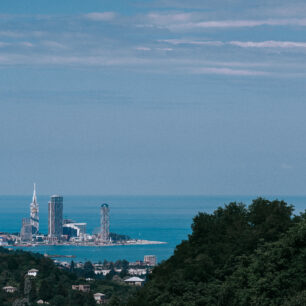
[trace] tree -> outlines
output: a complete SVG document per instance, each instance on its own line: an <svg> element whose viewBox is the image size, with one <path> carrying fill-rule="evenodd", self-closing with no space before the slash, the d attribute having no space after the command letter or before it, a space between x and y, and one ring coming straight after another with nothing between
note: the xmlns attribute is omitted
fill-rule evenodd
<svg viewBox="0 0 306 306"><path fill-rule="evenodd" d="M50 282L45 279L43 279L40 286L39 291L39 298L47 301L51 299L53 295L53 287L52 287Z"/></svg>
<svg viewBox="0 0 306 306"><path fill-rule="evenodd" d="M110 299L109 304L111 306L119 306L121 305L121 301L119 297L115 296L114 296Z"/></svg>
<svg viewBox="0 0 306 306"><path fill-rule="evenodd" d="M278 238L280 234L285 233L292 224L292 218L293 206L289 205L285 202L276 200L272 202L262 198L258 198L252 202L252 203L249 207L249 214L248 218L252 226L252 228L255 233L255 239L263 239L266 241L272 241Z"/></svg>
<svg viewBox="0 0 306 306"><path fill-rule="evenodd" d="M32 304L37 298L37 293L36 284L35 280L31 280L31 289L29 295L29 300Z"/></svg>
<svg viewBox="0 0 306 306"><path fill-rule="evenodd" d="M84 267L84 277L94 277L95 273L94 275L94 268L91 262L90 261L86 261L88 262L85 262Z"/></svg>
<svg viewBox="0 0 306 306"><path fill-rule="evenodd" d="M54 306L61 306L65 305L65 299L64 297L60 295L57 295L53 297L51 301L51 305Z"/></svg>
<svg viewBox="0 0 306 306"><path fill-rule="evenodd" d="M70 272L74 272L75 268L75 264L73 260L72 259L70 266Z"/></svg>
<svg viewBox="0 0 306 306"><path fill-rule="evenodd" d="M306 255L306 229L304 236L302 228L295 227L304 223L306 228L306 220L303 216L292 218L293 207L282 201L269 201L258 197L248 208L242 203L233 202L217 209L211 214L205 213L200 213L194 218L192 226L192 234L175 249L173 256L155 268L144 287L138 291L134 297L130 299L128 305L136 306L181 305L217 305L221 306L238 305L282 305L281 301L283 301L297 293L296 300L303 300L303 295L297 295L300 291L305 289L306 281L305 275L306 263L302 258ZM294 263L290 269L286 265L291 257L290 263ZM298 235L291 235L294 226ZM283 240L286 235L288 240ZM305 255L300 256L300 252Z"/></svg>

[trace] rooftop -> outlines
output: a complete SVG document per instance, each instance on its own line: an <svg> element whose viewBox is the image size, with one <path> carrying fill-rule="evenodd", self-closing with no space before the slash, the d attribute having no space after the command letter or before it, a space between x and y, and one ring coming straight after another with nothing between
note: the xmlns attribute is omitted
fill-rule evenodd
<svg viewBox="0 0 306 306"><path fill-rule="evenodd" d="M94 296L102 296L100 297L105 296L105 294L99 293L95 293Z"/></svg>
<svg viewBox="0 0 306 306"><path fill-rule="evenodd" d="M126 279L125 282L144 282L144 279L137 277L133 277Z"/></svg>

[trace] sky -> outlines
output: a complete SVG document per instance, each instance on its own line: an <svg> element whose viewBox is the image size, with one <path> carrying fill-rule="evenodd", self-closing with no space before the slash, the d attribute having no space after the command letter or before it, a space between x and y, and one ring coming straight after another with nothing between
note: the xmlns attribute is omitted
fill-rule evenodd
<svg viewBox="0 0 306 306"><path fill-rule="evenodd" d="M214 1L192 0L68 0L0 0L0 194L7 195L31 194L33 181L37 183L37 189L39 194L128 195L306 195L306 189L306 85L306 4L304 0L218 0Z"/></svg>

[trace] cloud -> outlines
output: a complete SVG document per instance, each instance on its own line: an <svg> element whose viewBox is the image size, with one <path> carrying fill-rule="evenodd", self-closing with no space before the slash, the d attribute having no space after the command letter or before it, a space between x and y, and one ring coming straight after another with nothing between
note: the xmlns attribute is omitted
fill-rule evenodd
<svg viewBox="0 0 306 306"><path fill-rule="evenodd" d="M138 46L140 47L136 47L135 49L141 51L149 51L152 49L148 47Z"/></svg>
<svg viewBox="0 0 306 306"><path fill-rule="evenodd" d="M174 13L164 14L154 13L150 13L147 15L149 19L150 20L155 23L160 24L166 24L173 23L186 22L192 19L192 13Z"/></svg>
<svg viewBox="0 0 306 306"><path fill-rule="evenodd" d="M105 56L67 55L47 55L49 54L38 56L35 54L30 55L26 55L6 53L7 54L0 54L0 65L44 65L77 66L124 66L143 65L152 64L152 59L143 59L136 57L131 56L129 57L118 56L110 57Z"/></svg>
<svg viewBox="0 0 306 306"><path fill-rule="evenodd" d="M163 42L175 45L187 44L192 45L197 45L214 46L220 46L224 45L224 43L220 41L201 41L197 40L179 39L166 39L162 40L158 40L158 42Z"/></svg>
<svg viewBox="0 0 306 306"><path fill-rule="evenodd" d="M145 47L141 46L139 47L134 48L139 51L150 51L153 49L149 47ZM170 48L155 48L152 50L167 51L171 51L174 49Z"/></svg>
<svg viewBox="0 0 306 306"><path fill-rule="evenodd" d="M156 50L163 51L173 51L173 48L156 48Z"/></svg>
<svg viewBox="0 0 306 306"><path fill-rule="evenodd" d="M188 30L216 28L240 28L247 27L270 26L306 26L306 18L276 19L256 19L218 20L202 20L207 17L203 17L200 13L180 13L182 14L174 13L163 14L159 13L151 13L147 15L147 24L144 26L155 26L159 28L167 28L170 30Z"/></svg>
<svg viewBox="0 0 306 306"><path fill-rule="evenodd" d="M0 31L0 36L5 37L13 38L17 38L24 37L24 34L14 31Z"/></svg>
<svg viewBox="0 0 306 306"><path fill-rule="evenodd" d="M222 75L241 76L262 76L269 75L270 73L262 71L248 70L242 70L227 68L206 67L205 67L203 68L195 68L191 70L192 73L199 74L215 74Z"/></svg>
<svg viewBox="0 0 306 306"><path fill-rule="evenodd" d="M42 44L43 45L50 48L63 49L67 48L66 47L66 46L60 43L55 41L51 41L47 40L48 41L43 41L41 42Z"/></svg>
<svg viewBox="0 0 306 306"><path fill-rule="evenodd" d="M247 41L246 42L242 41L232 41L228 42L216 41L202 41L198 40L178 39L164 39L162 40L158 40L158 42L162 42L174 45L188 45L211 46L218 46L231 45L240 47L245 48L306 48L306 42L284 41L263 41L259 42Z"/></svg>
<svg viewBox="0 0 306 306"><path fill-rule="evenodd" d="M86 18L91 20L94 21L109 21L114 19L116 15L116 13L112 12L94 12L85 15Z"/></svg>
<svg viewBox="0 0 306 306"><path fill-rule="evenodd" d="M25 41L24 42L20 42L20 45L30 48L34 47L34 44L30 43L32 42Z"/></svg>
<svg viewBox="0 0 306 306"><path fill-rule="evenodd" d="M230 41L229 44L237 46L244 48L306 48L306 42L302 42L284 41L270 41L254 42L250 41L246 42L236 41Z"/></svg>
<svg viewBox="0 0 306 306"><path fill-rule="evenodd" d="M270 26L306 26L306 19L269 19L265 20L233 20L215 21L193 22L191 23L179 24L171 26L172 28L177 29L184 29L209 28L236 28L247 27Z"/></svg>

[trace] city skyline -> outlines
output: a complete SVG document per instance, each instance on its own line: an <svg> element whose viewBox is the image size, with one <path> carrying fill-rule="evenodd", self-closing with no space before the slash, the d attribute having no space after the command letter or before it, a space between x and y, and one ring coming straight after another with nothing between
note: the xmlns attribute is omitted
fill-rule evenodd
<svg viewBox="0 0 306 306"><path fill-rule="evenodd" d="M1 149L0 154L0 194L26 195L33 181L40 182L39 194L52 194L53 189L62 194L107 195L305 195L306 168L304 135L306 131L304 98L305 94L306 10L305 1L263 0L256 1L224 0L209 3L198 0L101 1L97 0L53 1L33 0L25 4L15 0L2 0L0 6L1 11L0 52L0 93L1 97L0 126Z"/></svg>

